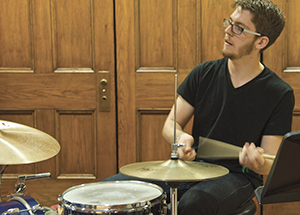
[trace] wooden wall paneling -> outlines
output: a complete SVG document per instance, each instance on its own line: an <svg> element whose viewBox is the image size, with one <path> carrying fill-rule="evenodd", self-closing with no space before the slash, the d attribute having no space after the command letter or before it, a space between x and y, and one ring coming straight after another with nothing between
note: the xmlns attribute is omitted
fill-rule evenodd
<svg viewBox="0 0 300 215"><path fill-rule="evenodd" d="M32 22L31 5L32 1L30 0L22 1L24 0L17 0L12 2L8 0L4 0L0 2L1 13L0 22L0 29L1 33L0 42L1 52L6 54L0 54L0 72L7 70L14 72L33 72L33 63L34 59L32 57L32 45L33 41L32 36Z"/></svg>
<svg viewBox="0 0 300 215"><path fill-rule="evenodd" d="M96 112L97 120L97 157L98 161L97 170L98 178L102 179L117 173L117 139L116 134L117 130L116 119L116 107L115 98L116 90L115 84L116 80L115 63L115 46L114 23L114 2L109 0L104 1L102 0L95 0L94 3L94 46L93 44L95 58L94 62L95 68L95 72L97 72L97 110L99 109L99 96L100 82L103 77L99 71L109 71L109 83L110 108L110 112Z"/></svg>
<svg viewBox="0 0 300 215"><path fill-rule="evenodd" d="M148 72L138 73L136 76L136 106L139 108L153 108L157 107L164 108L170 108L174 102L175 84L175 73L171 72L167 73L161 73L160 70L152 73Z"/></svg>
<svg viewBox="0 0 300 215"><path fill-rule="evenodd" d="M56 138L55 125L54 120L55 122L55 111L52 109L38 109L35 111L36 115L36 126L35 128L46 133L55 138ZM47 160L36 163L37 167L36 173L41 173L48 172L52 173L51 176L52 180L56 178L56 158L59 154L60 152L55 156L54 157Z"/></svg>
<svg viewBox="0 0 300 215"><path fill-rule="evenodd" d="M273 2L283 11L287 18L285 28L280 36L274 44L266 50L263 54L263 60L264 64L285 80L288 84L289 83L294 90L295 98L295 104L292 128L293 131L296 131L300 129L300 117L299 119L300 99L299 64L298 57L299 44L296 42L300 39L295 36L297 32L297 28L295 28L299 21L299 13L297 13L296 9L299 5L300 2L296 1L274 0ZM282 203L263 205L263 210L264 214L269 215L285 214L286 215L297 214L300 208L300 202L292 202L290 203ZM291 173L295 170L291 170Z"/></svg>
<svg viewBox="0 0 300 215"><path fill-rule="evenodd" d="M286 52L287 30L289 23L289 19L287 19L286 25L283 31L279 37L272 46L270 46L267 50L263 52L263 63L274 72L279 76L282 77L282 73L286 66L286 58L288 53ZM284 0L275 0L274 3L283 11L286 16L288 16L287 11L287 5L286 5Z"/></svg>
<svg viewBox="0 0 300 215"><path fill-rule="evenodd" d="M300 31L298 27L300 24L300 16L299 11L298 9L300 4L299 1L295 0L288 0L283 2L287 4L287 19L286 34L288 37L287 42L286 40L287 46L287 56L288 54L287 61L287 67L298 67L298 73L300 70L300 58L299 54L300 44L300 36L299 38Z"/></svg>
<svg viewBox="0 0 300 215"><path fill-rule="evenodd" d="M200 10L200 1L194 0L190 0L186 1L178 1L178 27L177 25L178 31L178 55L175 57L178 57L178 68L193 68L197 63L198 55L202 55L197 46L198 44L199 32L198 31L200 23L199 24L199 19L201 15Z"/></svg>
<svg viewBox="0 0 300 215"><path fill-rule="evenodd" d="M131 0L115 0L116 32L116 58L118 59L116 63L116 69L117 73L116 80L118 84L117 91L117 98L118 108L117 112L118 116L118 135L119 167L129 163L132 163L136 161L136 122L135 118L136 114L135 103L135 59L136 55L135 50L135 16L134 11L135 1Z"/></svg>
<svg viewBox="0 0 300 215"><path fill-rule="evenodd" d="M35 73L53 73L53 61L52 36L51 25L52 21L51 12L51 1L32 1L32 5L33 11L32 9L33 19L33 29L34 35L33 33L34 44L33 48L34 56L34 65Z"/></svg>
<svg viewBox="0 0 300 215"><path fill-rule="evenodd" d="M170 110L169 108L163 109L157 108L159 109L137 109L137 119L138 121L137 126L138 130L137 151L137 161L139 162L143 161L166 160L170 159L171 153L171 145L165 141L162 135L162 130L164 122Z"/></svg>
<svg viewBox="0 0 300 215"><path fill-rule="evenodd" d="M139 26L140 66L147 67L173 67L173 36L171 32L173 28L172 15L172 1L170 0L162 1L144 0L139 2Z"/></svg>
<svg viewBox="0 0 300 215"><path fill-rule="evenodd" d="M168 145L162 136L162 127L169 111L164 112L164 114L160 113L161 108L166 108L169 110L174 101L174 73L175 75L178 59L177 55L178 45L178 0L169 0L164 2L158 1L140 1L136 6L137 25L136 30L139 37L136 44L138 52L139 58L137 58L135 74L136 82L135 81L136 103L135 105L138 112L136 128L137 132L137 161L165 160L170 158L170 145ZM150 109L159 111L151 113L143 110L152 110Z"/></svg>
<svg viewBox="0 0 300 215"><path fill-rule="evenodd" d="M56 114L56 132L57 138L61 145L61 151L57 161L58 163L57 168L57 179L70 179L74 178L83 179L96 179L97 176L96 171L96 149L95 124L95 116L93 110L89 111L88 110L76 111L68 110L64 111L59 109Z"/></svg>
<svg viewBox="0 0 300 215"><path fill-rule="evenodd" d="M300 111L298 110L294 111L292 126L292 131L299 131L300 129Z"/></svg>
<svg viewBox="0 0 300 215"><path fill-rule="evenodd" d="M201 9L201 24L200 22L201 28L201 47L202 57L201 62L209 61L224 57L222 55L222 51L224 43L225 30L223 26L223 18L229 18L234 11L231 7L232 0L227 0L223 1L213 0L208 1L206 0L202 0Z"/></svg>
<svg viewBox="0 0 300 215"><path fill-rule="evenodd" d="M54 21L53 26L55 30L54 41L56 57L56 63L55 68L93 68L93 57L94 49L92 45L93 39L93 7L92 0L85 1L77 0L69 0L59 1L55 0L55 6L53 9Z"/></svg>
<svg viewBox="0 0 300 215"><path fill-rule="evenodd" d="M17 108L61 108L70 107L79 109L88 107L91 108L96 108L96 92L95 85L96 83L94 74L76 74L72 73L68 74L58 74L54 75L50 74L15 74L10 73L6 74L1 74L0 85L0 91L4 92L0 98L1 108L8 108L12 107Z"/></svg>

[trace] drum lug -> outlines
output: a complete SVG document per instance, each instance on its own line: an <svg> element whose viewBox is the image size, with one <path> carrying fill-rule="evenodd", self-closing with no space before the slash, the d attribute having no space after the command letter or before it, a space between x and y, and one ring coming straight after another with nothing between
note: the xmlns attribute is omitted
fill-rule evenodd
<svg viewBox="0 0 300 215"><path fill-rule="evenodd" d="M168 213L168 205L166 201L167 200L163 200L162 206L161 215L167 215Z"/></svg>

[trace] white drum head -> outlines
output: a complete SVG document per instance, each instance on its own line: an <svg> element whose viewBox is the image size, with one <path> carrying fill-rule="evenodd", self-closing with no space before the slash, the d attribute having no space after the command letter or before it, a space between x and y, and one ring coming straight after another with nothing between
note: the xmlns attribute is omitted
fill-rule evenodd
<svg viewBox="0 0 300 215"><path fill-rule="evenodd" d="M62 198L66 201L78 205L78 204L87 205L125 205L143 202L152 200L157 198L161 196L163 192L162 188L156 185L150 183L135 181L116 181L112 182L101 182L97 183L85 184L73 187L69 189L62 194Z"/></svg>

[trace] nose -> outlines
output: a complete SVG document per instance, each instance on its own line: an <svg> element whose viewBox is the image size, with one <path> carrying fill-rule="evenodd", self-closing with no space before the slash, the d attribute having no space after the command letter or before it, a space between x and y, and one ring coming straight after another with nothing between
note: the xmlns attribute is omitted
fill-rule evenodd
<svg viewBox="0 0 300 215"><path fill-rule="evenodd" d="M225 29L225 33L226 33L232 36L234 34L231 29L233 27L230 25L226 28Z"/></svg>

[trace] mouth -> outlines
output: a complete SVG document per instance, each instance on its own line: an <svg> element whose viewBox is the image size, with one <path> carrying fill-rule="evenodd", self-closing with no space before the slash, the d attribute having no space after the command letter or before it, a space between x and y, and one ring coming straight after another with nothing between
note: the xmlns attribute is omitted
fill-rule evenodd
<svg viewBox="0 0 300 215"><path fill-rule="evenodd" d="M229 40L225 39L225 45L232 46L234 45L228 41Z"/></svg>

